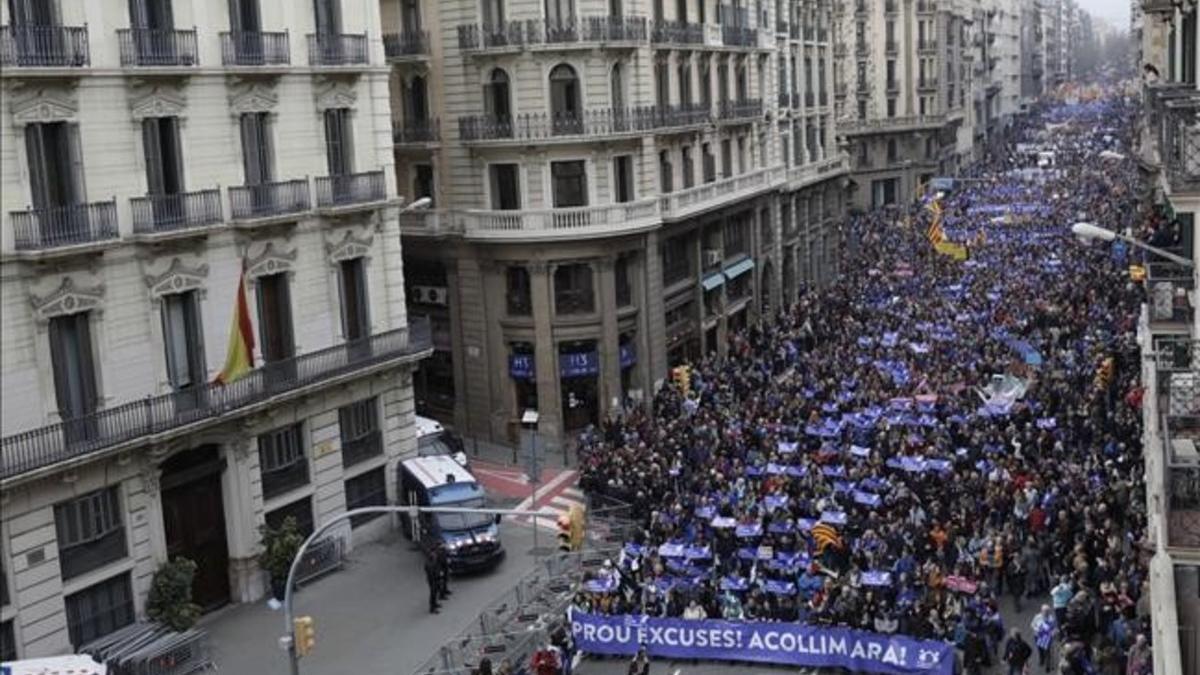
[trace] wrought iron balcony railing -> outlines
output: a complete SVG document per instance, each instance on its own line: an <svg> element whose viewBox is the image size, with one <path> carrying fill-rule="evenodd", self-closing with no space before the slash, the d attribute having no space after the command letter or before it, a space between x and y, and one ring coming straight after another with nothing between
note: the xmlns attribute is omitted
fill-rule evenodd
<svg viewBox="0 0 1200 675"><path fill-rule="evenodd" d="M234 220L249 220L290 215L308 211L312 208L308 179L296 179L267 183L228 187L228 193L230 202L231 216Z"/></svg>
<svg viewBox="0 0 1200 675"><path fill-rule="evenodd" d="M667 107L647 106L627 108L604 108L588 110L579 115L567 114L527 113L509 117L500 117L492 115L476 115L460 117L458 121L460 137L464 142L497 141L507 140L524 141L579 137L604 137L650 131L673 127L687 126L707 122L710 116L710 109L702 103Z"/></svg>
<svg viewBox="0 0 1200 675"><path fill-rule="evenodd" d="M134 232L140 234L154 234L178 231L218 224L223 220L219 189L211 189L177 194L154 194L130 199Z"/></svg>
<svg viewBox="0 0 1200 675"><path fill-rule="evenodd" d="M743 26L736 26L724 25L722 28L722 38L724 45L736 47L752 47L757 46L757 30Z"/></svg>
<svg viewBox="0 0 1200 675"><path fill-rule="evenodd" d="M182 67L198 65L197 34L195 29L187 30L135 28L117 30L119 44L120 62L123 67Z"/></svg>
<svg viewBox="0 0 1200 675"><path fill-rule="evenodd" d="M502 49L528 46L570 44L577 43L583 44L644 43L648 36L648 21L644 16L605 16L569 17L564 19L526 20L509 21L499 24L464 24L457 27L460 50L473 50Z"/></svg>
<svg viewBox="0 0 1200 675"><path fill-rule="evenodd" d="M428 55L430 52L428 31L419 30L410 30L396 33L384 34L383 39L385 56L390 59L397 59L407 57Z"/></svg>
<svg viewBox="0 0 1200 675"><path fill-rule="evenodd" d="M115 199L107 202L84 203L73 205L11 212L10 215L14 230L14 240L16 251L36 251L113 240L119 236Z"/></svg>
<svg viewBox="0 0 1200 675"><path fill-rule="evenodd" d="M937 11L937 3L932 0L919 0L916 4L916 9L917 13L932 13Z"/></svg>
<svg viewBox="0 0 1200 675"><path fill-rule="evenodd" d="M220 33L223 66L282 66L290 64L290 53L289 34L285 32L234 31Z"/></svg>
<svg viewBox="0 0 1200 675"><path fill-rule="evenodd" d="M393 140L395 144L420 144L441 142L440 118L426 118L393 123Z"/></svg>
<svg viewBox="0 0 1200 675"><path fill-rule="evenodd" d="M1161 115L1160 152L1167 179L1173 194L1200 192L1200 93L1184 98L1178 98L1164 102Z"/></svg>
<svg viewBox="0 0 1200 675"><path fill-rule="evenodd" d="M208 384L188 390L152 396L78 418L63 421L0 439L0 479L7 479L59 463L133 443L150 435L161 434L232 416L270 399L391 363L418 357L433 347L428 319L410 317L408 326L290 358L262 365L229 384Z"/></svg>
<svg viewBox="0 0 1200 675"><path fill-rule="evenodd" d="M313 66L331 66L364 65L368 63L367 34L350 34L314 33L307 36L309 59L309 64Z"/></svg>
<svg viewBox="0 0 1200 675"><path fill-rule="evenodd" d="M938 78L932 77L927 77L925 78L918 78L917 89L928 90L936 89L938 86Z"/></svg>
<svg viewBox="0 0 1200 675"><path fill-rule="evenodd" d="M762 99L745 99L743 100L722 102L718 107L718 118L722 120L732 120L751 119L762 116L763 112Z"/></svg>
<svg viewBox="0 0 1200 675"><path fill-rule="evenodd" d="M376 202L386 199L386 190L383 170L357 173L316 177L317 207L326 208Z"/></svg>
<svg viewBox="0 0 1200 675"><path fill-rule="evenodd" d="M90 59L87 26L81 27L30 25L0 26L0 67L83 67L89 65Z"/></svg>
<svg viewBox="0 0 1200 675"><path fill-rule="evenodd" d="M650 41L655 44L675 44L679 45L704 44L704 25L684 22L666 21L655 21L652 27Z"/></svg>
<svg viewBox="0 0 1200 675"><path fill-rule="evenodd" d="M918 40L918 51L936 51L938 47L938 42L935 40Z"/></svg>
<svg viewBox="0 0 1200 675"><path fill-rule="evenodd" d="M897 40L885 40L885 51L889 54L893 54L897 53L899 48Z"/></svg>

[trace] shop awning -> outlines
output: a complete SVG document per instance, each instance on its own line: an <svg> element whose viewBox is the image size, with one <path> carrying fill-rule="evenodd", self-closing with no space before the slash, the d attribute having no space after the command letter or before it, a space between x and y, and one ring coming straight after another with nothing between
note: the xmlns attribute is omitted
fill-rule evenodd
<svg viewBox="0 0 1200 675"><path fill-rule="evenodd" d="M754 259L747 257L731 265L724 270L724 274L730 281L754 268Z"/></svg>
<svg viewBox="0 0 1200 675"><path fill-rule="evenodd" d="M704 278L701 285L705 291L710 291L721 286L724 282L725 278L724 274L720 272L716 272Z"/></svg>

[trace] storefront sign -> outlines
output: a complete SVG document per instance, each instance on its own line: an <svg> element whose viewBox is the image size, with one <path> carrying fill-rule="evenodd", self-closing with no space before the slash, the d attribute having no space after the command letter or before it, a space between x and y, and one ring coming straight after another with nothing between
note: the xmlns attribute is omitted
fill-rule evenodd
<svg viewBox="0 0 1200 675"><path fill-rule="evenodd" d="M509 358L510 376L516 379L534 379L534 355L530 354L510 354Z"/></svg>
<svg viewBox="0 0 1200 675"><path fill-rule="evenodd" d="M595 375L599 372L598 355L595 351L561 354L559 355L560 371L560 377L567 378Z"/></svg>

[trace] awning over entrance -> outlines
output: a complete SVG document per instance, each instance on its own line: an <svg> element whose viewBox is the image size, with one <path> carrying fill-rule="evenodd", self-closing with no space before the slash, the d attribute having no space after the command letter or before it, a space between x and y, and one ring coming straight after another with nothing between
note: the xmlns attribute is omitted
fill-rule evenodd
<svg viewBox="0 0 1200 675"><path fill-rule="evenodd" d="M732 280L754 268L754 259L747 257L725 268L724 273L725 277Z"/></svg>
<svg viewBox="0 0 1200 675"><path fill-rule="evenodd" d="M701 285L705 291L710 291L720 286L724 283L725 278L724 274L719 271L704 278Z"/></svg>

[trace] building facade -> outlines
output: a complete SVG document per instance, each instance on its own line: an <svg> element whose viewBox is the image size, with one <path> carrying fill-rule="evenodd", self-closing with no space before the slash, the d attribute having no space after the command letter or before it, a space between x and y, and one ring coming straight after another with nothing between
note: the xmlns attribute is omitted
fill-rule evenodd
<svg viewBox="0 0 1200 675"><path fill-rule="evenodd" d="M1002 131L1010 124L1012 117L1020 112L1022 87L1021 12L1017 4L1003 0L982 0L976 14L974 43L978 49L975 64L976 81L973 91L976 124L974 130L978 153L986 145L1000 140Z"/></svg>
<svg viewBox="0 0 1200 675"><path fill-rule="evenodd" d="M427 324L407 321L384 46L378 7L367 3L307 2L63 1L5 3L0 12L0 81L3 87L0 163L3 221L0 237L0 366L0 563L0 660L67 653L142 616L153 573L170 556L198 562L194 599L206 609L261 598L267 581L257 565L261 527L293 516L305 531L351 507L385 503L395 493L395 463L414 448L411 370L431 347ZM243 272L250 332L259 346L252 371L224 384L213 383L223 364ZM321 549L328 558L389 528L387 518L336 527Z"/></svg>
<svg viewBox="0 0 1200 675"><path fill-rule="evenodd" d="M802 286L828 282L837 271L845 168L834 125L833 2L817 0L720 4L711 0L473 0L384 0L382 13L395 36L390 42L397 178L401 191L433 198L433 209L401 217L410 314L430 318L435 352L415 377L416 407L474 437L514 443L523 410L538 409L540 437L552 446L630 403L649 400L672 366L724 349L729 333L790 302Z"/></svg>
<svg viewBox="0 0 1200 675"><path fill-rule="evenodd" d="M1200 397L1200 315L1196 311L1197 269L1152 257L1147 267L1148 298L1139 328L1145 392L1143 411L1147 512L1151 515L1148 539L1151 557L1149 583L1155 674L1197 672L1200 667L1200 460L1195 404ZM1144 200L1176 226L1181 237L1172 252L1195 262L1200 256L1194 231L1200 208L1200 48L1197 41L1200 18L1195 3L1143 1L1137 15L1139 68L1149 67L1141 93L1143 107L1139 122L1137 156L1150 188Z"/></svg>
<svg viewBox="0 0 1200 675"><path fill-rule="evenodd" d="M973 88L975 51L973 32L975 3L964 0L887 0L879 2L841 0L842 20L836 37L840 51L849 55L841 69L844 96L841 100L838 131L844 137L854 177L853 204L859 210L909 202L918 187L934 176L952 175L971 158L975 141Z"/></svg>

